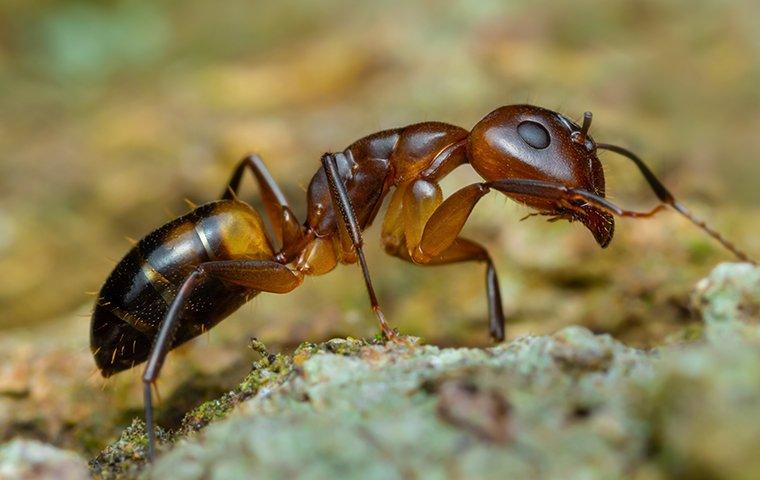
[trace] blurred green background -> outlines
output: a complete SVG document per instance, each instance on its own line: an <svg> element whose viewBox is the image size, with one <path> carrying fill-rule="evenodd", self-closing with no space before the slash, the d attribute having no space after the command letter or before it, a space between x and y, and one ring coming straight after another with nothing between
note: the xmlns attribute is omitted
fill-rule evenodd
<svg viewBox="0 0 760 480"><path fill-rule="evenodd" d="M337 2L333 0L229 1L3 1L0 5L0 338L0 440L21 433L93 452L139 410L138 368L102 385L88 352L88 313L96 290L130 245L124 237L138 238L187 209L186 198L200 204L218 196L235 162L248 151L260 153L303 219L304 193L322 152L338 150L370 132L425 120L440 120L468 127L499 105L528 102L558 110L577 120L585 109L594 111L594 138L624 145L640 153L685 203L757 258L759 254L760 148L760 5L757 1L685 0L598 2L459 0ZM717 262L733 258L686 221L669 213L648 221L619 221L614 243L603 252L580 225L519 220L528 211L494 194L479 206L465 233L490 247L499 269L510 336L551 331L576 322L641 346L656 345L690 325L688 290ZM341 267L325 277L312 278L289 296L262 295L210 333L171 356L163 382L165 424L211 392L230 387L253 355L244 346L255 335L277 350L338 335L369 336L376 332L358 267ZM443 345L488 345L482 265L417 268L382 254L376 225L366 233L370 266L387 316L400 331ZM655 204L653 197L628 161L603 154L610 197L623 205L641 208ZM446 192L477 178L465 168L446 179ZM248 183L243 195L257 205L255 190Z"/></svg>

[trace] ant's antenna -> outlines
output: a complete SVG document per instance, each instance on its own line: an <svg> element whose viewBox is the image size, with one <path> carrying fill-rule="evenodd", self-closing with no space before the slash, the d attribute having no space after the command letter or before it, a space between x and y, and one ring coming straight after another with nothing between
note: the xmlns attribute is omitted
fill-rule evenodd
<svg viewBox="0 0 760 480"><path fill-rule="evenodd" d="M593 115L591 111L584 112L584 117L582 125L581 130L573 133L572 139L576 142L582 144L586 144L587 135L591 125Z"/></svg>
<svg viewBox="0 0 760 480"><path fill-rule="evenodd" d="M758 264L745 253L739 249L731 242L724 237L718 232L707 225L705 221L693 215L691 211L678 201L674 201L672 207L678 212L719 242L741 260L755 265Z"/></svg>
<svg viewBox="0 0 760 480"><path fill-rule="evenodd" d="M586 137L591 125L593 113L587 110L584 114L584 118L580 134L580 138L581 142L585 143Z"/></svg>
<svg viewBox="0 0 760 480"><path fill-rule="evenodd" d="M696 217L682 204L674 198L674 197L637 155L630 151L622 147L610 144L598 143L597 148L611 151L619 154L633 161L639 169L660 201L670 206L720 243L742 261L757 265L755 261L729 241L718 232L706 224L706 222ZM590 124L590 115L587 111L589 120ZM584 117L584 126L585 128L586 122Z"/></svg>

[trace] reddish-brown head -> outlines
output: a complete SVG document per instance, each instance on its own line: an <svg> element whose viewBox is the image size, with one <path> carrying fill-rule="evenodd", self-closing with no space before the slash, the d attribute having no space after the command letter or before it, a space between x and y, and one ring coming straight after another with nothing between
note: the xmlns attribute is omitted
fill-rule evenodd
<svg viewBox="0 0 760 480"><path fill-rule="evenodd" d="M602 166L596 155L596 144L587 134L591 116L587 115L583 128L557 112L530 105L513 105L498 108L482 119L473 129L468 139L467 150L472 167L486 180L493 181L508 179L529 179L558 183L570 188L586 190L601 197L605 196L605 182ZM614 218L609 214L591 206L535 196L508 194L511 198L537 210L542 214L582 222L591 232L602 247L606 247L612 239L614 228Z"/></svg>

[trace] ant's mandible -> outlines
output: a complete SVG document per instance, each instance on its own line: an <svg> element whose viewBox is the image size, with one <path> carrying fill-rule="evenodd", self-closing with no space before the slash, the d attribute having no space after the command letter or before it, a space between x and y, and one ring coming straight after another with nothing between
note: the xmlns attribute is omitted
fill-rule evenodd
<svg viewBox="0 0 760 480"><path fill-rule="evenodd" d="M619 146L595 142L588 134L592 116L587 111L580 126L557 112L529 105L502 106L486 116L470 131L446 123L426 122L375 133L358 140L340 153L327 153L309 185L306 221L300 224L286 199L258 156L248 156L239 163L219 200L201 206L155 230L139 241L113 270L100 291L91 322L91 351L104 378L148 360L143 376L145 411L150 457L156 452L151 389L170 350L211 328L260 292L287 293L300 285L306 275L324 275L340 263L360 263L372 308L387 339L397 336L383 318L363 253L361 232L373 222L387 194L393 191L382 227L382 241L388 254L421 265L438 265L469 261L485 262L490 334L496 341L504 340L504 321L497 275L491 257L483 246L459 235L477 201L494 189L546 216L584 223L602 248L610 243L614 230L613 215L636 218L651 217L668 206L685 216L745 262L751 259L693 215L667 190L638 156ZM662 203L646 213L624 210L605 199L605 177L596 150L609 150L632 160ZM244 170L250 170L257 181L279 250L275 248L257 211L236 196ZM466 186L444 200L439 181L454 169L468 162L485 181Z"/></svg>

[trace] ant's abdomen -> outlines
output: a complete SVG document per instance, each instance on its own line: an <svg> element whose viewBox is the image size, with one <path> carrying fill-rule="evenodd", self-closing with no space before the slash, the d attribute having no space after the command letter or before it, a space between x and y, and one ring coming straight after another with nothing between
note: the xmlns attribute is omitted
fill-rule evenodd
<svg viewBox="0 0 760 480"><path fill-rule="evenodd" d="M256 211L246 204L234 201L219 201L203 205L183 216L164 225L141 239L116 266L101 289L91 322L91 347L98 366L104 376L109 376L145 360L161 322L184 280L198 265L209 261L245 258L250 259L272 259L273 252L260 217ZM206 331L240 307L245 301L259 292L209 279L197 286L183 313L172 348Z"/></svg>

